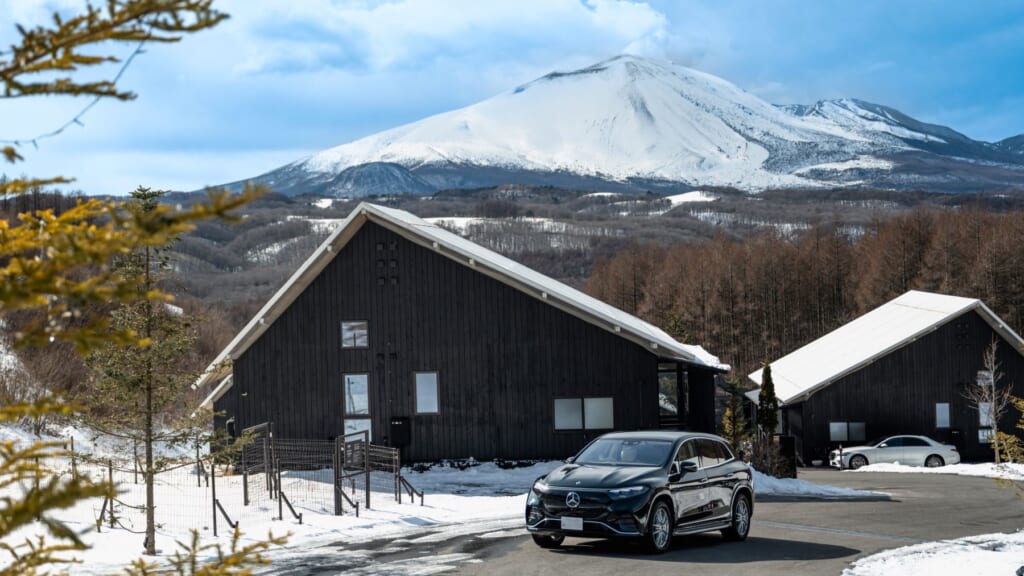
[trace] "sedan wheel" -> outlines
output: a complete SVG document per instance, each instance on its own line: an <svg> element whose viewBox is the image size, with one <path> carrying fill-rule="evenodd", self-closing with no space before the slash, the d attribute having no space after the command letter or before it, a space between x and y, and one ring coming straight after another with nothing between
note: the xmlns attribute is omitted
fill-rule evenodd
<svg viewBox="0 0 1024 576"><path fill-rule="evenodd" d="M867 460L864 456L860 455L854 455L850 460L849 465L850 469L856 470L868 464Z"/></svg>
<svg viewBox="0 0 1024 576"><path fill-rule="evenodd" d="M664 501L659 501L655 503L649 517L647 534L648 546L652 553L662 553L668 550L672 536L672 519L669 507Z"/></svg>
<svg viewBox="0 0 1024 576"><path fill-rule="evenodd" d="M926 467L940 467L945 465L944 460L940 456L936 455L931 455L926 459L925 464Z"/></svg>
<svg viewBox="0 0 1024 576"><path fill-rule="evenodd" d="M558 548L563 542L565 537L562 535L540 535L534 534L532 537L534 542L541 548L550 549Z"/></svg>
<svg viewBox="0 0 1024 576"><path fill-rule="evenodd" d="M745 494L738 494L734 500L732 510L732 522L729 528L722 530L722 533L725 539L733 541L742 541L746 539L749 532L751 517L751 507L749 499Z"/></svg>

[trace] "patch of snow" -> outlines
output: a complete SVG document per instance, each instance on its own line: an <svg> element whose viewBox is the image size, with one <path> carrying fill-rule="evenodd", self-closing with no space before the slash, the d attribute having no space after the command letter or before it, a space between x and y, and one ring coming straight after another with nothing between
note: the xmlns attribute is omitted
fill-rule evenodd
<svg viewBox="0 0 1024 576"><path fill-rule="evenodd" d="M858 158L840 162L832 162L817 164L800 168L793 173L796 174L804 174L813 171L829 171L842 172L857 169L880 170L890 170L895 167L895 163L891 161L877 158L870 156L859 156Z"/></svg>
<svg viewBox="0 0 1024 576"><path fill-rule="evenodd" d="M673 207L674 207L687 203L718 201L719 197L706 191L698 190L664 197L664 199L669 201Z"/></svg>
<svg viewBox="0 0 1024 576"><path fill-rule="evenodd" d="M331 198L322 198L313 202L312 205L318 208L322 209L326 209L331 208L335 201L335 199Z"/></svg>
<svg viewBox="0 0 1024 576"><path fill-rule="evenodd" d="M250 262L262 264L272 264L276 263L278 255L287 248L299 242L302 238L292 238L249 250L245 255L245 259ZM316 224L310 226L315 230L319 229Z"/></svg>
<svg viewBox="0 0 1024 576"><path fill-rule="evenodd" d="M345 220L338 218L308 218L303 216L289 215L285 219L289 221L300 220L307 221L310 225L311 231L315 234L320 234L324 235L329 234L339 225Z"/></svg>
<svg viewBox="0 0 1024 576"><path fill-rule="evenodd" d="M1024 531L1011 534L996 533L943 541L925 543L888 550L858 560L842 572L842 576L932 576L940 574L1013 575L1024 565Z"/></svg>
<svg viewBox="0 0 1024 576"><path fill-rule="evenodd" d="M892 464L880 463L878 464L871 464L849 472L877 472L900 473L933 474L944 474L1024 481L1024 464L1006 463L998 464L988 463L948 465L934 468L909 466L896 463Z"/></svg>
<svg viewBox="0 0 1024 576"><path fill-rule="evenodd" d="M591 193L585 194L579 197L580 199L591 198L609 198L616 197L624 195L620 193L608 192L595 192Z"/></svg>
<svg viewBox="0 0 1024 576"><path fill-rule="evenodd" d="M754 481L755 495L760 496L818 497L825 498L861 498L887 496L882 493L816 484L799 478L776 478L754 470Z"/></svg>

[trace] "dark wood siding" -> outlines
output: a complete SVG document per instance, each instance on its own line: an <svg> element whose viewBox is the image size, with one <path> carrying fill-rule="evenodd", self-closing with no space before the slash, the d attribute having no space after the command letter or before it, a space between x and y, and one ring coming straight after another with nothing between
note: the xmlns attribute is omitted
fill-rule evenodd
<svg viewBox="0 0 1024 576"><path fill-rule="evenodd" d="M975 311L969 311L855 372L843 377L799 404L788 407L786 411L791 426L789 433L799 436L802 441L798 448L807 464L812 459L827 459L827 451L836 445L829 442L829 422L865 422L867 439L892 434L919 434L957 445L964 461L982 461L992 458L990 446L978 443L978 413L963 396L964 387L974 385L977 372L983 368L983 354L996 333ZM1024 358L1000 337L998 357L1003 375L1002 383L1015 383L1016 396L1024 393ZM936 429L935 403L948 403L950 407L950 429ZM1012 429L1013 423L1008 419L1001 424L1004 430Z"/></svg>
<svg viewBox="0 0 1024 576"><path fill-rule="evenodd" d="M234 364L234 386L215 406L236 417L238 429L272 419L278 436L294 438L333 438L344 430L342 374L368 373L374 442L388 443L390 418L410 417L413 442L402 452L406 460L433 460L443 458L561 458L572 454L598 432L554 432L552 423L555 397L613 397L616 429L656 428L658 421L657 357L648 350L404 238L377 224L368 221L303 293ZM438 372L439 415L415 415L414 372ZM341 349L340 322L349 320L369 321L369 347L362 349Z"/></svg>

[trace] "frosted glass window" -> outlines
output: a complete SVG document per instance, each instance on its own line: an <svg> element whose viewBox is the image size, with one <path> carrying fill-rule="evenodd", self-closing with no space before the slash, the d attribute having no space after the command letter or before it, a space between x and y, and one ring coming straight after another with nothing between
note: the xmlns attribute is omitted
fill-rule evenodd
<svg viewBox="0 0 1024 576"><path fill-rule="evenodd" d="M582 428L583 416L581 402L580 398L574 398L570 399L554 399L554 426L556 430L577 430Z"/></svg>
<svg viewBox="0 0 1024 576"><path fill-rule="evenodd" d="M848 441L848 427L846 422L829 422L830 440L833 442L843 442Z"/></svg>
<svg viewBox="0 0 1024 576"><path fill-rule="evenodd" d="M866 441L866 425L862 422L850 422L848 430L848 441L859 441L861 442Z"/></svg>
<svg viewBox="0 0 1024 576"><path fill-rule="evenodd" d="M990 428L994 426L992 415L992 404L988 402L978 402L979 418L979 427L986 428Z"/></svg>
<svg viewBox="0 0 1024 576"><path fill-rule="evenodd" d="M936 413L936 428L949 428L950 424L949 403L936 403L935 409Z"/></svg>
<svg viewBox="0 0 1024 576"><path fill-rule="evenodd" d="M345 413L349 415L369 415L369 407L368 380L367 374L349 374L344 376L345 408Z"/></svg>
<svg viewBox="0 0 1024 576"><path fill-rule="evenodd" d="M438 378L436 372L424 372L415 374L416 400L416 414L437 414L439 411L438 388Z"/></svg>
<svg viewBox="0 0 1024 576"><path fill-rule="evenodd" d="M614 407L613 398L608 397L604 398L584 398L584 423L586 429L610 429L614 428L614 416L613 418Z"/></svg>
<svg viewBox="0 0 1024 576"><path fill-rule="evenodd" d="M363 348L368 347L368 322L364 321L345 321L341 323L341 336L342 348Z"/></svg>

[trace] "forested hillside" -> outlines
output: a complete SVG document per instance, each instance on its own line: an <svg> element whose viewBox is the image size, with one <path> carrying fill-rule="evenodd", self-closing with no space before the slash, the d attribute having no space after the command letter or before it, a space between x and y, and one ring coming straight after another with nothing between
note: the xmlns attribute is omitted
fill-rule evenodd
<svg viewBox="0 0 1024 576"><path fill-rule="evenodd" d="M1024 212L995 213L974 208L947 211L920 207L908 213L876 221L859 235L850 235L834 224L818 225L795 237L768 230L742 239L721 234L706 242L665 246L636 242L621 254L597 264L585 287L591 294L658 325L684 341L701 344L727 362L741 375L755 369L762 361L783 355L912 288L981 299L1017 332L1024 326Z"/></svg>

